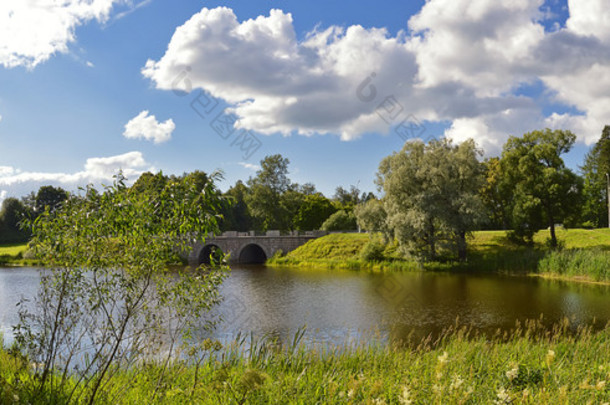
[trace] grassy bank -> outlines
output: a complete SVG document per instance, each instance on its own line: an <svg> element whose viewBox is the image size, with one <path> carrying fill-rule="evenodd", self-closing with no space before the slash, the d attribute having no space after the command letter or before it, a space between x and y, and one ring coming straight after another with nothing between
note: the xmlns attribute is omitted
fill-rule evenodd
<svg viewBox="0 0 610 405"><path fill-rule="evenodd" d="M595 334L586 329L573 334L566 323L550 334L532 322L529 327L517 330L507 336L490 339L479 337L466 338L464 332L451 332L435 343L425 342L413 349L395 348L380 344L366 344L340 350L325 348L312 350L301 345L289 348L263 342L254 345L253 350L245 353L222 347L215 360L206 358L197 366L179 361L164 371L162 366L154 364L140 365L135 371L119 370L114 379L106 383L98 399L100 403L131 404L183 404L190 403L213 404L284 404L288 403L363 404L475 403L492 404L603 403L610 400L610 329ZM0 350L0 403L63 403L71 387L67 387L37 400L32 392L38 378L27 361Z"/></svg>
<svg viewBox="0 0 610 405"><path fill-rule="evenodd" d="M610 262L608 258L610 250L610 229L587 230L583 229L560 230L556 233L564 249L553 251L548 248L546 242L549 237L549 231L540 231L535 236L533 246L528 247L516 245L508 239L505 231L476 231L469 240L468 259L467 263L449 262L438 262L420 263L400 258L395 246L386 246L381 260L368 261L361 259L361 252L370 240L368 234L333 234L313 240L282 257L275 257L268 261L270 265L284 265L304 267L315 267L378 270L414 270L418 269L437 270L465 270L518 272L533 272L582 278L598 281L610 281L610 271L606 270Z"/></svg>
<svg viewBox="0 0 610 405"><path fill-rule="evenodd" d="M16 244L0 245L0 265L37 265L38 263L36 260L23 258L28 248L27 243L19 243L21 244Z"/></svg>

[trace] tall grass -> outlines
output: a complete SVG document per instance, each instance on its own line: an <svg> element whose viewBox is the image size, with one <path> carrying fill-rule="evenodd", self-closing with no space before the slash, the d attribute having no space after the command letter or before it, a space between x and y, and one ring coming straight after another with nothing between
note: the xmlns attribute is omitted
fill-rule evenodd
<svg viewBox="0 0 610 405"><path fill-rule="evenodd" d="M595 281L610 281L610 252L598 249L589 250L581 249L574 249L572 250L550 251L539 261L538 272L542 274L586 278Z"/></svg>
<svg viewBox="0 0 610 405"><path fill-rule="evenodd" d="M298 336L293 344L281 345L272 340L249 340L244 350L245 339L214 353L207 352L199 361L176 361L162 374L162 365L151 363L132 369L118 371L118 378L104 388L102 399L119 404L220 404L284 404L288 403L361 404L469 403L482 404L603 403L610 400L610 329L594 332L589 328L575 328L566 321L549 331L536 320L491 338L477 335L464 328L453 328L436 339L425 339L418 345L405 348L382 343L378 340L345 347L311 347L298 342ZM28 403L28 387L37 378L31 365L19 357L0 351L0 403Z"/></svg>

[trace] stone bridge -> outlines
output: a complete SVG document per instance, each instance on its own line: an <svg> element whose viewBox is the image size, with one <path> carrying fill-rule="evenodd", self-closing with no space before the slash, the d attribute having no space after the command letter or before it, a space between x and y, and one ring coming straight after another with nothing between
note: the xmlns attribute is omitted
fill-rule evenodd
<svg viewBox="0 0 610 405"><path fill-rule="evenodd" d="M317 238L326 234L326 232L322 231L301 232L293 231L283 236L279 231L268 231L264 234L260 234L253 231L247 232L235 232L231 231L215 237L207 239L203 242L196 242L188 258L189 264L197 265L210 262L210 255L217 249L221 250L225 255L229 255L229 263L263 263L269 258L279 251L286 253L295 249L310 240Z"/></svg>

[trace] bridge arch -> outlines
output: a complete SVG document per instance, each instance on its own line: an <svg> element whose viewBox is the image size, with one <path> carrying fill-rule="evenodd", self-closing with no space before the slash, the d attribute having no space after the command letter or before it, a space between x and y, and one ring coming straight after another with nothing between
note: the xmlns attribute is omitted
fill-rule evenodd
<svg viewBox="0 0 610 405"><path fill-rule="evenodd" d="M210 264L210 256L214 257L214 253L217 252L223 253L223 250L217 244L209 243L211 244L207 244L202 247L199 253L198 260L199 264Z"/></svg>
<svg viewBox="0 0 610 405"><path fill-rule="evenodd" d="M265 263L269 256L265 249L258 244L254 243L249 243L241 248L237 257L238 262L244 264L260 264Z"/></svg>

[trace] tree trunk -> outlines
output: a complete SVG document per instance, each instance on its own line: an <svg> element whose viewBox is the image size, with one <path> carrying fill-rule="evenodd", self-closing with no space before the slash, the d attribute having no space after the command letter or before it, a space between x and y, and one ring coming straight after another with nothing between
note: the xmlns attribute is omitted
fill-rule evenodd
<svg viewBox="0 0 610 405"><path fill-rule="evenodd" d="M551 242L551 247L554 248L558 245L556 236L554 218L550 212L549 213L550 230Z"/></svg>
<svg viewBox="0 0 610 405"><path fill-rule="evenodd" d="M462 262L466 261L467 255L466 235L466 231L461 231L459 232L458 233L458 238L457 242L458 254L459 261Z"/></svg>

